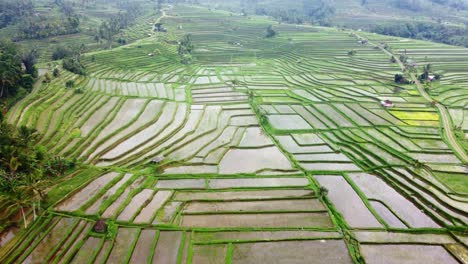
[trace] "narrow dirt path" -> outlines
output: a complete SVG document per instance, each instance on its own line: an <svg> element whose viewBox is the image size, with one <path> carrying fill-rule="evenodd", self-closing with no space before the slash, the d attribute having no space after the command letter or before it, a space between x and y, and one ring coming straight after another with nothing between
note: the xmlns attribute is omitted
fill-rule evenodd
<svg viewBox="0 0 468 264"><path fill-rule="evenodd" d="M411 72L410 77L415 83L418 90L421 95L426 101L430 103L435 102L435 105L438 109L442 120L443 126L443 131L448 141L453 150L462 161L464 164L468 164L468 155L464 150L459 144L457 140L451 124L451 118L446 107L440 103L434 100L424 89L421 83L415 74ZM371 45L378 48L391 57L393 56L397 62L402 71L406 68L404 65L399 59L399 58L392 53L378 45L371 42L368 43ZM356 34L356 36L362 38L362 37Z"/></svg>

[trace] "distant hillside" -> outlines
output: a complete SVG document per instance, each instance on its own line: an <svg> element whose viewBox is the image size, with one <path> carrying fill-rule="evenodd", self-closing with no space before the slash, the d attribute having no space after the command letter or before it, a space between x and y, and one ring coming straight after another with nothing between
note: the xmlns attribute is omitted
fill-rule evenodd
<svg viewBox="0 0 468 264"><path fill-rule="evenodd" d="M305 15L312 10L318 8L324 4L331 6L335 9L334 16L335 23L345 23L352 19L352 24L375 22L376 18L383 20L418 20L434 21L441 20L445 22L460 24L468 23L468 0L330 0L262 0L236 0L232 1L214 0L200 0L201 3L219 7L236 9L243 8L250 12L261 9L278 10L296 10L300 14Z"/></svg>
<svg viewBox="0 0 468 264"><path fill-rule="evenodd" d="M0 0L0 38L8 38L29 49L38 49L40 56L39 61L44 62L52 59L52 53L59 47L78 49L88 51L107 48L113 46L122 45L148 35L148 31L145 26L151 21L153 15L156 11L156 3L151 0L21 0Z"/></svg>
<svg viewBox="0 0 468 264"><path fill-rule="evenodd" d="M244 12L248 15L256 14L273 16L279 21L287 23L310 23L328 26L334 26L357 29L389 35L411 38L424 39L456 45L468 46L468 0L336 0L332 1L320 0L300 0L296 1L286 0L258 0L254 1L240 0L230 2L218 0L199 0L203 4L219 8L230 9L237 12Z"/></svg>

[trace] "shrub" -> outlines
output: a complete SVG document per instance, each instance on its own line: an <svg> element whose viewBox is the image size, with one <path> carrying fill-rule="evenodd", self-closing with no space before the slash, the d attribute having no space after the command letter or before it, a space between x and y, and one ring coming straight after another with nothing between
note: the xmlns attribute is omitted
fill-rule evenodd
<svg viewBox="0 0 468 264"><path fill-rule="evenodd" d="M58 68L55 68L53 71L53 76L55 77L59 77L60 76L60 72Z"/></svg>
<svg viewBox="0 0 468 264"><path fill-rule="evenodd" d="M58 60L63 59L69 57L73 55L73 51L70 49L66 47L62 46L58 46L54 51L52 55L52 59L54 60Z"/></svg>
<svg viewBox="0 0 468 264"><path fill-rule="evenodd" d="M44 76L43 84L44 83L50 83L52 79L49 73L46 73Z"/></svg>
<svg viewBox="0 0 468 264"><path fill-rule="evenodd" d="M355 50L350 50L352 51L348 51L348 56L353 56L357 54L357 51Z"/></svg>
<svg viewBox="0 0 468 264"><path fill-rule="evenodd" d="M73 73L80 75L86 75L86 72L84 67L80 62L78 59L70 58L66 58L68 59L63 60L63 68Z"/></svg>
<svg viewBox="0 0 468 264"><path fill-rule="evenodd" d="M32 90L34 83L34 79L32 75L28 74L24 74L21 76L21 80L20 85L26 89L30 92Z"/></svg>
<svg viewBox="0 0 468 264"><path fill-rule="evenodd" d="M398 84L407 84L411 83L402 75L404 74L395 74L394 78L394 82Z"/></svg>
<svg viewBox="0 0 468 264"><path fill-rule="evenodd" d="M269 25L267 28L266 32L266 36L264 37L268 38L272 38L276 36L277 34L277 32L273 29L272 25Z"/></svg>
<svg viewBox="0 0 468 264"><path fill-rule="evenodd" d="M70 80L68 81L67 81L65 85L66 85L67 88L72 88L74 86L75 82L74 80Z"/></svg>
<svg viewBox="0 0 468 264"><path fill-rule="evenodd" d="M327 196L329 192L329 191L326 187L322 186L319 188L319 194L322 198Z"/></svg>

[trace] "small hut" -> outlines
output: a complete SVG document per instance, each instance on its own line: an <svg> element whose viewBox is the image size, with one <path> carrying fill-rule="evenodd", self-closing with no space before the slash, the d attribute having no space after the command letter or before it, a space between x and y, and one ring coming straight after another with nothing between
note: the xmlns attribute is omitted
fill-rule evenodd
<svg viewBox="0 0 468 264"><path fill-rule="evenodd" d="M93 231L97 233L106 233L107 231L107 226L105 222L103 221L105 220L98 220L93 227Z"/></svg>
<svg viewBox="0 0 468 264"><path fill-rule="evenodd" d="M387 99L388 100L381 101L381 105L386 108L389 108L394 107L394 103L391 101Z"/></svg>
<svg viewBox="0 0 468 264"><path fill-rule="evenodd" d="M164 157L160 156L153 158L151 161L152 164L160 164L164 159Z"/></svg>

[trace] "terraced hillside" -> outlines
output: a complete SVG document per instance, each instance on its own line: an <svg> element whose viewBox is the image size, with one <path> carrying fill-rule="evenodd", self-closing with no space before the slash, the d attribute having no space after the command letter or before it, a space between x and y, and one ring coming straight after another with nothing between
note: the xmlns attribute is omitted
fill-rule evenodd
<svg viewBox="0 0 468 264"><path fill-rule="evenodd" d="M168 30L115 49L86 55L82 60L90 73L84 77L67 73L47 84L39 85L32 94L14 107L7 116L10 123L35 127L42 132L41 142L56 154L79 159L100 172L95 175L70 177L80 185L50 208L28 229L0 249L0 263L411 263L468 263L468 171L466 158L468 131L468 50L437 44L310 26L276 25L277 37L265 38L264 31L272 21L262 17L250 18L194 6L168 7L160 20ZM402 85L394 84L394 75L401 72L400 63L391 61L392 54L397 57L401 52L420 65L431 62L444 76L427 89L421 89L421 83ZM177 41L186 34L191 34L195 48L191 65L180 64ZM98 219L104 219L109 227L106 235L94 232L93 227ZM64 88L68 80L75 80L76 89ZM51 193L68 186L65 182L51 189ZM381 106L384 100L392 100L394 107ZM369 38L369 43L357 42L359 37ZM381 42L387 43L392 49L379 48Z"/></svg>

